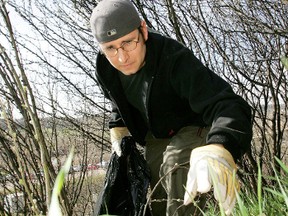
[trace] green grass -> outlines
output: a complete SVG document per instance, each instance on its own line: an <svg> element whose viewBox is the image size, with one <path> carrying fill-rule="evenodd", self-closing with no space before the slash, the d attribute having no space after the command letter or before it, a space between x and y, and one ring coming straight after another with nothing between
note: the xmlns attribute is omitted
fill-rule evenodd
<svg viewBox="0 0 288 216"><path fill-rule="evenodd" d="M69 172L70 167L72 162L74 152L74 148L73 146L66 161L64 165L59 172L56 178L55 183L53 189L51 200L50 207L49 206L48 216L54 216L52 215L62 216L61 208L60 205L59 200L58 198L63 187L65 180L65 179Z"/></svg>
<svg viewBox="0 0 288 216"><path fill-rule="evenodd" d="M260 167L258 170L258 176L257 195L251 191L247 193L242 193L238 194L236 206L232 215L247 216L253 216L253 215L257 216L284 215L288 215L288 198L287 194L288 190L288 167L282 163L279 159L275 158L281 168L281 174L276 172L275 168L273 166L275 177L267 177L267 179L274 180L275 184L268 187L262 187L262 175Z"/></svg>
<svg viewBox="0 0 288 216"><path fill-rule="evenodd" d="M257 187L257 192L255 193L248 188L243 186L242 190L236 194L237 201L234 209L231 215L234 216L283 216L288 215L288 167L282 162L276 158L276 162L277 161L281 168L281 174L277 172L273 166L275 175L275 177L267 177L263 176L260 168L258 169L258 173L257 180L258 178ZM202 215L209 216L223 216L223 212L219 206L215 201L209 201L207 210ZM262 187L262 178L275 182L275 184L267 187ZM248 183L244 185L250 185Z"/></svg>
<svg viewBox="0 0 288 216"><path fill-rule="evenodd" d="M252 189L243 188L237 196L237 201L234 209L231 215L236 216L277 216L288 215L288 167L282 162L276 158L276 160L281 168L281 174L276 171L274 167L275 177L267 177L267 179L272 180L276 183L268 187L263 187L262 184L262 176L261 170L259 167L258 174L258 178L257 193L253 193ZM222 216L223 212L219 206L215 202L211 201L208 205L208 208L203 215L208 216ZM56 192L57 196L60 192L61 186L63 183L64 177L60 170L59 174L61 181L55 183ZM69 170L68 166L65 166L66 170ZM54 199L59 198L56 196L54 196ZM60 208L55 206L52 208ZM52 207L50 206L50 212Z"/></svg>

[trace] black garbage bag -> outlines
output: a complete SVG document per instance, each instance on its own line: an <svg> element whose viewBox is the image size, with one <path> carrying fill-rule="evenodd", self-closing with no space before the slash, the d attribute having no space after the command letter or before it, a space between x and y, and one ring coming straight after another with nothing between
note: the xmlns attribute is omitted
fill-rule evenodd
<svg viewBox="0 0 288 216"><path fill-rule="evenodd" d="M147 163L143 156L136 147L135 141L132 137L128 136L122 139L121 146L122 154L120 157L114 152L111 157L105 178L104 187L101 194L99 196L94 211L94 215L108 215L135 216L142 216L146 201L146 197L150 181L150 172Z"/></svg>

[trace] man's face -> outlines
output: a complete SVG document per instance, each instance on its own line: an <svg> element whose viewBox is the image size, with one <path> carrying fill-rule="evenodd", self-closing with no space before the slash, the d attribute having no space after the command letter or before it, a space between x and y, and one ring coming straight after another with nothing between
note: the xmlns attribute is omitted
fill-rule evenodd
<svg viewBox="0 0 288 216"><path fill-rule="evenodd" d="M144 21L141 23L141 27L142 35L139 29L137 29L126 35L116 40L109 42L101 44L100 45L101 50L103 51L111 65L121 72L126 75L131 75L137 73L145 63L146 47L145 42L148 37L147 27ZM114 56L108 55L112 53L117 54ZM131 46L133 50L129 51ZM136 49L135 47L136 44Z"/></svg>

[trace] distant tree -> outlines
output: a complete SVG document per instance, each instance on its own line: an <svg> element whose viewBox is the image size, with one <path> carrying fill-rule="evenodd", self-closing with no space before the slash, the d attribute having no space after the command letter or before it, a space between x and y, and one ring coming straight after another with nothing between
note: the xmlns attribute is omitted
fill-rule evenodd
<svg viewBox="0 0 288 216"><path fill-rule="evenodd" d="M0 44L0 55L1 59L0 70L0 74L3 80L1 83L1 106L6 124L6 129L1 128L1 147L2 171L7 177L7 172L12 177L11 182L14 187L13 191L20 191L25 190L28 202L31 209L35 209L35 213L40 214L45 204L45 200L49 201L51 194L51 180L55 178L55 174L48 151L37 110L36 102L30 85L25 72L17 41L16 41L5 2L1 1L1 6L0 11L6 27L3 31L5 37L8 44ZM39 165L43 166L44 182L42 190L35 190L35 186L28 181L31 168L37 173L40 170ZM23 116L23 124L14 120L13 117L12 107L17 107ZM38 202L34 202L34 191L40 192L45 195ZM9 191L11 187L6 189Z"/></svg>
<svg viewBox="0 0 288 216"><path fill-rule="evenodd" d="M76 24L76 15L68 15L69 7L62 2L63 7L45 2L37 1L24 2L20 1L1 1L0 6L1 27L0 54L0 105L3 119L0 129L0 170L4 180L0 182L4 195L16 192L23 192L25 204L24 213L31 213L36 215L45 214L50 201L53 184L57 173L71 145L75 145L75 152L74 165L81 166L81 172L70 176L61 195L63 212L68 215L72 215L75 210L74 205L82 206L79 214L91 213L91 206L87 208L87 203L80 203L79 198L91 203L95 190L90 190L89 199L83 199L83 192L87 184L87 164L102 161L104 153L108 150L107 145L106 114L109 110L103 97L96 86L94 76L88 66L81 64L86 61L95 62L86 52L85 43L78 38L84 37ZM23 18L15 20L15 16L10 16L13 10ZM18 21L25 25L26 31L19 31L19 25ZM65 31L64 25L70 30ZM66 7L66 12L60 10ZM8 215L9 210L4 209ZM47 16L50 12L52 16ZM57 19L53 16L57 14Z"/></svg>

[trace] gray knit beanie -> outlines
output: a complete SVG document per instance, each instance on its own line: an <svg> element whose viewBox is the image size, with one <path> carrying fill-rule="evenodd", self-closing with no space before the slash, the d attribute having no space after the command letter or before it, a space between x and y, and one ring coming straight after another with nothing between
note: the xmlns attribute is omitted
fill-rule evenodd
<svg viewBox="0 0 288 216"><path fill-rule="evenodd" d="M141 20L139 16L137 11L130 0L102 0L94 9L91 16L90 21L91 29L94 36L99 43L104 43L112 41L117 39L133 31L139 27L141 23Z"/></svg>

